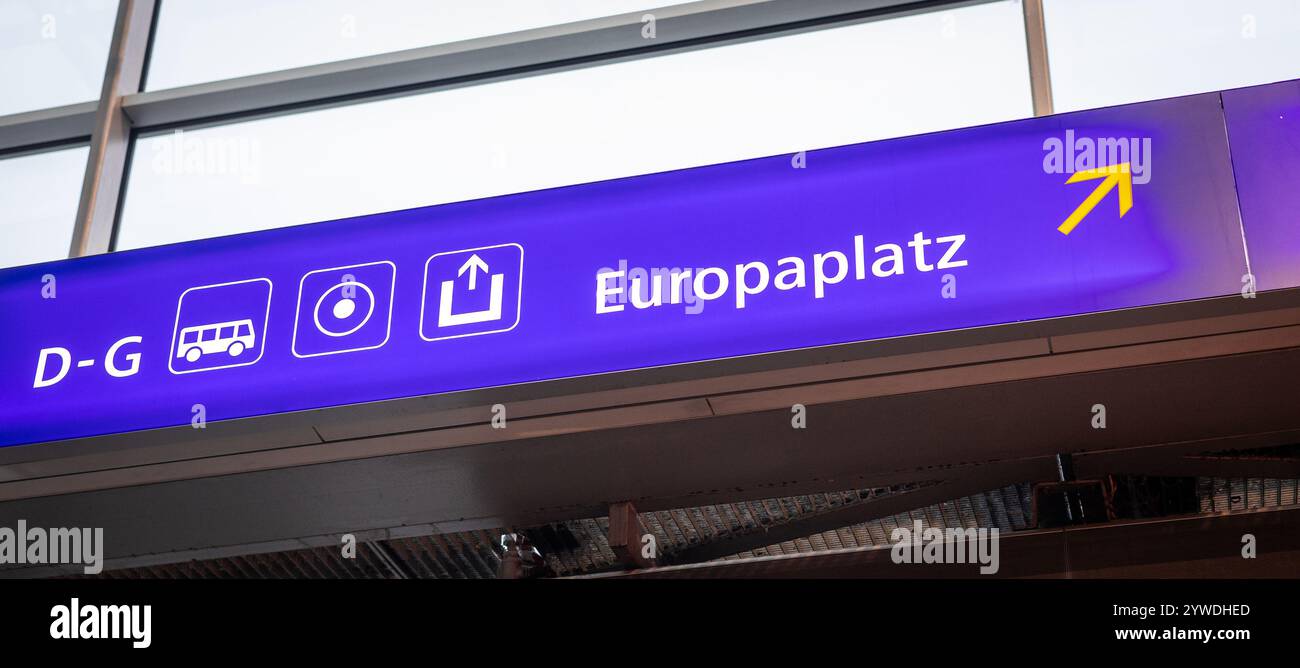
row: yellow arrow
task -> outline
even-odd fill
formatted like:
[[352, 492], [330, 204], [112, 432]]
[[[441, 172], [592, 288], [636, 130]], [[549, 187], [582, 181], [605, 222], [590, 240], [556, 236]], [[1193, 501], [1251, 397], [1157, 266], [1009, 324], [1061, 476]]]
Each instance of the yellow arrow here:
[[1115, 186], [1119, 184], [1119, 214], [1121, 218], [1132, 208], [1132, 176], [1129, 163], [1124, 163], [1076, 172], [1067, 180], [1067, 184], [1103, 178], [1105, 179], [1070, 215], [1058, 228], [1061, 233], [1067, 235], [1078, 225]]

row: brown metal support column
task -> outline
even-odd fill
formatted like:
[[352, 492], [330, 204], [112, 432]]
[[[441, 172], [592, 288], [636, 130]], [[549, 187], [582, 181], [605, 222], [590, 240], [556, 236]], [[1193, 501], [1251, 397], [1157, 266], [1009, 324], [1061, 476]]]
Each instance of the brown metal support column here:
[[126, 167], [132, 124], [122, 107], [123, 96], [139, 92], [145, 65], [156, 0], [120, 0], [113, 37], [107, 61], [104, 80], [91, 138], [90, 149], [69, 255], [76, 257], [107, 252], [110, 246]]
[[1043, 0], [1023, 0], [1023, 6], [1031, 90], [1035, 117], [1054, 114], [1045, 28]]
[[649, 568], [656, 565], [656, 559], [644, 556], [642, 552], [643, 546], [642, 537], [648, 533], [640, 521], [635, 507], [630, 501], [611, 504], [609, 510], [609, 525], [608, 540], [611, 549], [622, 563], [635, 568]]

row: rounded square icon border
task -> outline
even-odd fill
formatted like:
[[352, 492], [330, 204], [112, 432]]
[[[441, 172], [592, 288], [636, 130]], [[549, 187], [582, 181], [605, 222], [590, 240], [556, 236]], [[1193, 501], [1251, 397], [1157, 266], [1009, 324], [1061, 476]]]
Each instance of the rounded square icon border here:
[[[513, 242], [435, 253], [425, 260], [423, 269], [420, 312], [417, 332], [421, 339], [428, 342], [507, 332], [512, 330], [519, 324], [522, 314], [522, 300], [524, 249], [521, 244]], [[441, 256], [493, 249], [506, 247], [510, 245], [519, 249], [519, 275], [516, 314], [514, 321], [510, 326], [493, 330], [429, 338], [424, 335], [425, 310], [428, 282], [428, 268], [433, 259]]]
[[[308, 272], [300, 278], [299, 287], [294, 313], [294, 325], [291, 343], [291, 353], [297, 358], [302, 359], [375, 349], [385, 346], [391, 337], [391, 328], [392, 314], [395, 294], [396, 272], [396, 265], [393, 261], [384, 260], [313, 270]], [[386, 332], [383, 341], [375, 345], [340, 350], [315, 353], [301, 354], [296, 350], [299, 314], [302, 302], [302, 294], [306, 279], [313, 274], [380, 265], [387, 264], [392, 270], [388, 310], [386, 321]]]
[[[269, 324], [269, 313], [273, 290], [273, 283], [269, 278], [262, 277], [191, 287], [183, 291], [178, 299], [177, 307], [170, 347], [168, 353], [168, 370], [174, 375], [180, 375], [252, 365], [257, 363], [264, 355], [267, 349], [266, 340], [267, 328]], [[262, 338], [258, 356], [251, 361], [212, 367], [179, 371], [173, 368], [175, 357], [177, 339], [179, 332], [179, 317], [185, 295], [193, 291], [257, 282], [265, 282], [268, 286], [267, 301], [262, 330]]]

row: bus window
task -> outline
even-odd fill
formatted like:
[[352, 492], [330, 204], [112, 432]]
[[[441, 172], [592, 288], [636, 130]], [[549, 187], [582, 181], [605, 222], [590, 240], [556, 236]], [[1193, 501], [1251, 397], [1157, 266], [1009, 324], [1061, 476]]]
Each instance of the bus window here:
[[219, 338], [224, 340], [234, 338], [235, 334], [235, 326], [225, 326], [220, 328], [220, 333]]
[[182, 342], [186, 344], [190, 344], [196, 342], [198, 338], [198, 331], [188, 331], [183, 333]]
[[238, 336], [247, 336], [251, 333], [249, 324], [243, 323], [238, 326]]
[[201, 341], [210, 341], [215, 340], [217, 332], [217, 328], [210, 328], [202, 331]]

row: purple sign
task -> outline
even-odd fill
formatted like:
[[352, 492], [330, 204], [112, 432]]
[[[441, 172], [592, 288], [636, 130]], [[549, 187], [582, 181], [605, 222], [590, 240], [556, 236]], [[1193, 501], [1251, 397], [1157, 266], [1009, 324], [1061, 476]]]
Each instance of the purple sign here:
[[816, 151], [104, 255], [0, 271], [0, 446], [189, 424], [199, 404], [210, 421], [481, 388], [1236, 294], [1247, 271], [1219, 95], [1211, 94]]
[[438, 253], [425, 262], [421, 300], [420, 335], [426, 342], [510, 331], [519, 323], [522, 297], [523, 249], [517, 242], [493, 246]]
[[[265, 349], [263, 342], [269, 314], [269, 306], [272, 294], [272, 284], [269, 279], [257, 278], [212, 285], [195, 286], [186, 289], [178, 300], [176, 318], [168, 363], [171, 374], [182, 374], [251, 365], [259, 361]], [[52, 383], [50, 378], [38, 375], [33, 384]], [[55, 349], [46, 347], [41, 354], [44, 359]]]
[[391, 335], [392, 310], [395, 291], [396, 267], [391, 261], [377, 261], [368, 263], [316, 269], [304, 274], [298, 286], [291, 350], [295, 357], [303, 358], [355, 352], [380, 348], [387, 343]]
[[1222, 96], [1237, 183], [1243, 225], [1257, 290], [1266, 290], [1300, 286], [1300, 80], [1227, 91]]

